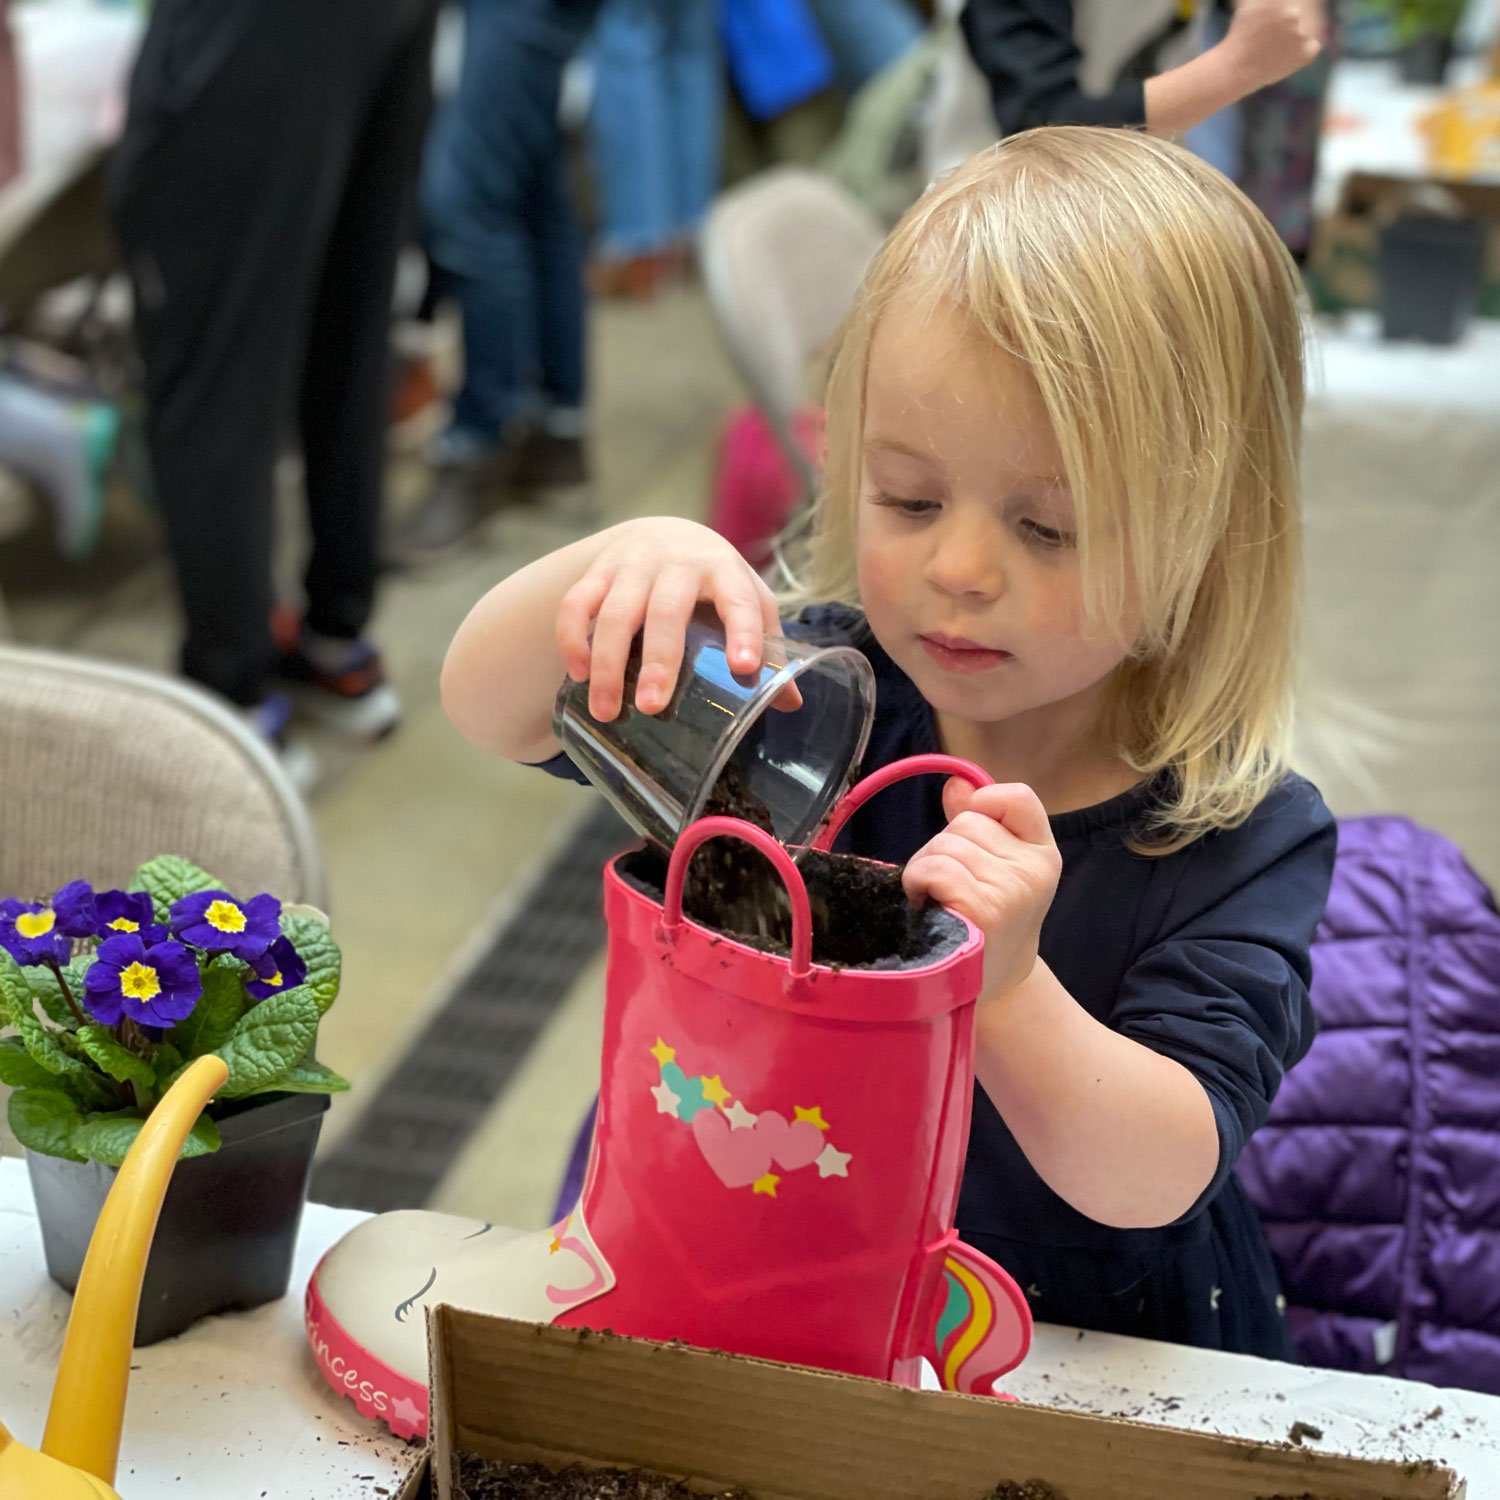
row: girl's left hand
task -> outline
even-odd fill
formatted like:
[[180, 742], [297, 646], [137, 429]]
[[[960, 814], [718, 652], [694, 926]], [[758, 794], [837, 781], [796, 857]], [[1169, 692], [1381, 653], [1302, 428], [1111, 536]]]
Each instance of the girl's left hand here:
[[955, 777], [944, 788], [944, 807], [950, 823], [906, 864], [903, 879], [904, 889], [913, 903], [929, 898], [954, 910], [979, 928], [985, 937], [985, 979], [982, 999], [991, 999], [1007, 993], [1029, 976], [1037, 960], [1041, 925], [1054, 897], [1062, 865], [1045, 810], [1033, 790], [1022, 784], [994, 785], [978, 789]]

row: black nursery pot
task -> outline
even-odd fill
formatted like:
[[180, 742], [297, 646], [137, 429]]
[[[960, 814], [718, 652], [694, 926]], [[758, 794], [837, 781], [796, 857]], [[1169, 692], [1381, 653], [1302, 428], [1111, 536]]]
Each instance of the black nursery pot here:
[[[273, 1094], [229, 1106], [217, 1120], [223, 1143], [217, 1153], [177, 1162], [166, 1196], [146, 1269], [134, 1343], [139, 1348], [183, 1332], [198, 1319], [215, 1313], [253, 1308], [284, 1296], [289, 1285], [298, 1230], [327, 1095]], [[118, 1170], [92, 1162], [78, 1163], [29, 1152], [27, 1161], [50, 1277], [67, 1291], [75, 1291], [93, 1228]]]
[[1412, 215], [1399, 218], [1381, 230], [1378, 255], [1380, 308], [1385, 339], [1414, 339], [1443, 344], [1461, 339], [1476, 311], [1482, 287], [1487, 234], [1485, 222], [1475, 219], [1439, 219]]
[[1453, 39], [1450, 35], [1428, 32], [1416, 37], [1398, 52], [1399, 73], [1403, 82], [1415, 85], [1441, 85], [1445, 80], [1453, 53]]

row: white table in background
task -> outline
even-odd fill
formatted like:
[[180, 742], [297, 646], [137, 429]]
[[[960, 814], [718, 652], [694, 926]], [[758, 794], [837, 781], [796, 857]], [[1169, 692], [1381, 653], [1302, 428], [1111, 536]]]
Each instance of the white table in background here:
[[[292, 1297], [254, 1312], [206, 1320], [178, 1339], [137, 1351], [117, 1486], [124, 1500], [360, 1500], [397, 1486], [417, 1451], [368, 1426], [318, 1376], [302, 1335], [299, 1291], [322, 1252], [363, 1215], [310, 1204], [304, 1216]], [[1041, 1325], [1029, 1360], [1005, 1384], [1021, 1400], [1189, 1429], [1280, 1441], [1298, 1420], [1323, 1429], [1322, 1447], [1372, 1458], [1442, 1459], [1467, 1478], [1469, 1500], [1500, 1500], [1500, 1399], [1403, 1382], [1298, 1368], [1256, 1360]], [[41, 1432], [70, 1300], [46, 1278], [29, 1188], [22, 1162], [0, 1160], [0, 1416], [20, 1440], [35, 1443]]]

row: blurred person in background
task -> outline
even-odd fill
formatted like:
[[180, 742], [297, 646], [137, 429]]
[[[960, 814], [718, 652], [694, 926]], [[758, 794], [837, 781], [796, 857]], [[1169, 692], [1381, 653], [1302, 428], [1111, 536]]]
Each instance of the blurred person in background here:
[[[401, 708], [365, 631], [374, 604], [383, 477], [392, 289], [429, 107], [435, 0], [244, 0], [234, 5], [157, 5], [132, 76], [126, 127], [110, 168], [109, 199], [135, 294], [136, 331], [144, 369], [149, 454], [186, 616], [182, 671], [240, 706], [269, 741], [285, 750], [291, 688], [323, 718], [360, 739], [375, 739], [395, 726]], [[273, 636], [272, 527], [275, 465], [288, 417], [299, 431], [312, 545], [305, 576], [305, 612], [280, 608]]]
[[725, 95], [725, 67], [719, 35], [719, 0], [605, 0], [589, 50], [594, 69], [594, 92], [588, 132], [600, 207], [599, 245], [591, 276], [591, 287], [600, 295], [649, 299], [681, 278], [690, 263], [698, 229], [720, 184]]
[[8, 20], [9, 0], [0, 0], [0, 189], [20, 173], [21, 135], [18, 67], [13, 36]]
[[[1328, 0], [1328, 43], [1309, 65], [1223, 109], [1186, 134], [1185, 144], [1236, 182], [1273, 224], [1299, 263], [1310, 251], [1313, 226], [1312, 200], [1329, 85], [1339, 46], [1339, 6]], [[1227, 34], [1232, 12], [1227, 3], [1219, 3], [1206, 16], [1202, 41], [1205, 52], [1220, 43]]]
[[839, 89], [849, 97], [908, 52], [924, 33], [924, 20], [909, 0], [806, 0], [833, 60]]
[[437, 295], [454, 298], [462, 315], [464, 376], [448, 429], [434, 445], [435, 478], [428, 496], [393, 540], [393, 562], [410, 564], [434, 557], [463, 542], [513, 491], [582, 483], [587, 479], [584, 246], [573, 202], [559, 108], [564, 68], [588, 37], [602, 0], [464, 0], [464, 52], [457, 92], [439, 115], [428, 142], [420, 186], [425, 238]]
[[1177, 0], [1142, 0], [1126, 5], [1117, 0], [967, 0], [960, 19], [970, 52], [989, 85], [996, 123], [1002, 136], [1046, 124], [1144, 125], [1155, 133], [1177, 134], [1201, 123], [1220, 110], [1303, 69], [1318, 56], [1327, 26], [1323, 0], [1238, 0], [1222, 42], [1172, 67], [1173, 44], [1185, 45], [1190, 9]]

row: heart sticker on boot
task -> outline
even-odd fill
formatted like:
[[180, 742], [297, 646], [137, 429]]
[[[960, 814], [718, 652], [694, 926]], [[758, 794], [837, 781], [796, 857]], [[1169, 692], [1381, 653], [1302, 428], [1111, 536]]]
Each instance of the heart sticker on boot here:
[[765, 1141], [776, 1165], [787, 1171], [795, 1171], [812, 1164], [822, 1152], [826, 1143], [822, 1132], [809, 1121], [801, 1120], [790, 1123], [776, 1111], [767, 1111], [758, 1115], [753, 1134]]
[[690, 1127], [705, 1159], [724, 1185], [731, 1188], [751, 1186], [768, 1172], [772, 1162], [772, 1150], [766, 1138], [759, 1136], [758, 1130], [732, 1130], [724, 1116], [715, 1110], [704, 1110], [695, 1114]]

